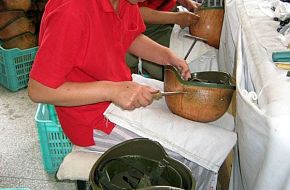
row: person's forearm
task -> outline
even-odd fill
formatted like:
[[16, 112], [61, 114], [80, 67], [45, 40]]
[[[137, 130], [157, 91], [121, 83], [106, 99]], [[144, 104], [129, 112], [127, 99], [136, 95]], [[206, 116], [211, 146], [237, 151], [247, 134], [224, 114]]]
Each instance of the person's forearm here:
[[176, 23], [176, 19], [175, 12], [159, 11], [151, 9], [147, 7], [140, 7], [140, 11], [143, 19], [146, 24], [174, 24]]
[[146, 36], [142, 34], [136, 38], [132, 44], [129, 49], [129, 52], [137, 56], [137, 57], [141, 57], [143, 59], [162, 65], [170, 64], [170, 60], [172, 53], [172, 51], [168, 48], [157, 43]]
[[134, 54], [137, 56], [150, 61], [153, 62], [157, 63], [161, 65], [171, 65], [180, 70], [183, 79], [188, 80], [191, 76], [190, 70], [186, 61], [181, 58], [174, 53], [173, 51], [168, 48], [164, 46], [160, 45], [149, 38], [142, 34], [136, 38], [132, 44], [129, 49], [129, 52]]
[[55, 89], [47, 87], [40, 83], [32, 79], [30, 79], [28, 88], [28, 92], [29, 96], [34, 102], [41, 103], [45, 103], [52, 104], [60, 106], [77, 106], [90, 104], [107, 101], [111, 101], [111, 100], [114, 95], [117, 84], [113, 82], [107, 81], [89, 82], [85, 83], [67, 82]]

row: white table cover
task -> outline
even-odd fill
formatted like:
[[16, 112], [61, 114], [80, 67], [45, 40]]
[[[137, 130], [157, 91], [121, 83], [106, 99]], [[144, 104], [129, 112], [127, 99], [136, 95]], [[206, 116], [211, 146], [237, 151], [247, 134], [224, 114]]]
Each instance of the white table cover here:
[[[275, 31], [280, 23], [273, 20], [265, 5], [270, 1], [262, 0], [226, 0], [225, 14], [219, 54], [219, 68], [225, 71], [236, 74], [237, 88], [237, 106], [236, 129], [238, 136], [238, 142], [235, 151], [235, 155], [233, 171], [231, 178], [230, 190], [290, 190], [290, 97], [290, 78], [285, 76], [287, 71], [277, 68], [271, 59], [272, 51], [286, 50], [282, 35]], [[256, 101], [254, 101], [245, 94], [251, 93], [256, 95]]]

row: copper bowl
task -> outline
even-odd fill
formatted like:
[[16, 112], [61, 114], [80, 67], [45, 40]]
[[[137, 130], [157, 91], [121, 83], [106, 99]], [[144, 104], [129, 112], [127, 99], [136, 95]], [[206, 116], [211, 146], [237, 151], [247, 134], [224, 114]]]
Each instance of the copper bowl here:
[[37, 45], [37, 36], [35, 34], [28, 32], [27, 32], [14, 36], [8, 40], [2, 42], [4, 43], [1, 46], [5, 49], [19, 48], [20, 49], [26, 49], [34, 47], [38, 46]]
[[22, 10], [13, 10], [9, 11], [5, 10], [7, 11], [0, 11], [0, 30], [6, 26], [7, 25], [14, 21], [16, 19], [20, 17], [21, 17], [25, 16], [25, 12]]
[[187, 119], [200, 122], [209, 122], [214, 121], [221, 117], [227, 110], [230, 104], [235, 87], [233, 80], [229, 74], [223, 72], [213, 71], [209, 71], [192, 73], [192, 78], [188, 81], [183, 80], [180, 76], [179, 72], [175, 68], [171, 66], [165, 66], [164, 90], [165, 92], [176, 91], [188, 92], [188, 93], [165, 97], [166, 103], [169, 109], [175, 114]]
[[224, 11], [223, 7], [216, 7], [212, 8], [206, 7], [199, 10], [201, 11], [196, 12], [200, 17], [199, 21], [195, 24], [190, 26], [190, 33], [191, 35], [200, 37], [208, 40], [208, 44], [216, 48], [219, 48], [220, 38], [223, 22], [224, 15]]
[[22, 16], [24, 17], [17, 18], [0, 30], [0, 39], [4, 41], [18, 35], [23, 33], [28, 32], [34, 33], [35, 31], [35, 26], [31, 19], [27, 19], [29, 18]]
[[2, 0], [3, 6], [4, 6], [6, 10], [21, 10], [28, 11], [31, 6], [31, 0]]

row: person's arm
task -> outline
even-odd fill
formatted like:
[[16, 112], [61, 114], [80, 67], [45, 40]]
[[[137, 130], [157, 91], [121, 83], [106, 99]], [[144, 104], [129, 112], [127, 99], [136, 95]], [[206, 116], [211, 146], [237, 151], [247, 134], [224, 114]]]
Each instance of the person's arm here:
[[170, 49], [155, 42], [149, 38], [142, 34], [135, 39], [129, 49], [129, 52], [137, 56], [152, 62], [162, 65], [171, 65], [177, 68], [181, 71], [182, 77], [186, 80], [190, 78], [191, 76], [190, 71], [188, 65], [185, 60], [179, 57], [171, 50]]
[[192, 0], [177, 0], [177, 2], [188, 10], [192, 12], [198, 11], [200, 9], [201, 5], [201, 4]]
[[199, 16], [193, 13], [189, 12], [174, 12], [162, 11], [154, 10], [150, 8], [146, 7], [140, 7], [140, 11], [143, 19], [145, 23], [152, 24], [177, 24], [181, 26], [183, 28], [191, 25], [196, 23], [199, 19]]
[[176, 22], [176, 13], [174, 12], [164, 11], [160, 11], [156, 10], [146, 7], [140, 7], [140, 11], [143, 19], [145, 23], [154, 24], [175, 24]]
[[110, 101], [121, 107], [121, 108], [131, 110], [142, 106], [144, 107], [152, 103], [153, 99], [153, 93], [157, 92], [157, 91], [147, 86], [142, 85], [129, 81], [121, 82], [101, 81], [82, 83], [71, 82], [67, 82], [63, 84], [56, 89], [48, 87], [31, 78], [30, 78], [28, 86], [28, 94], [31, 100], [38, 103], [46, 103], [53, 104], [59, 106], [78, 106], [92, 104], [106, 101]]

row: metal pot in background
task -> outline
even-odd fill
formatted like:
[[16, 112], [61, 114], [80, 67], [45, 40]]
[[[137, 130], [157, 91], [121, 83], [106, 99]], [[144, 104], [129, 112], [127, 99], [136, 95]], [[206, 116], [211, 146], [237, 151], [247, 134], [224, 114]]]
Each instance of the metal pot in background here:
[[224, 13], [224, 8], [221, 6], [214, 5], [216, 6], [206, 7], [202, 7], [202, 9], [195, 13], [201, 17], [197, 23], [190, 26], [189, 29], [191, 35], [200, 37], [206, 39], [208, 44], [218, 49], [219, 47], [221, 32], [223, 23]]

